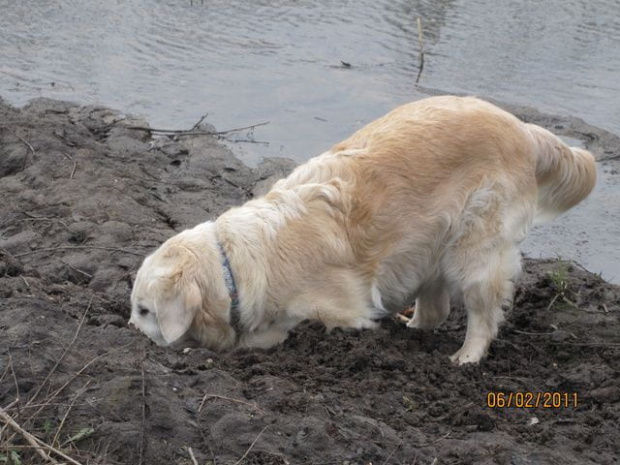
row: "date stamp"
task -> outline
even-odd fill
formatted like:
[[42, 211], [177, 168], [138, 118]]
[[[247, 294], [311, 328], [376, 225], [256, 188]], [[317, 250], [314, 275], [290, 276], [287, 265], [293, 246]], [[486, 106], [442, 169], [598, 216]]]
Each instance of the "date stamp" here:
[[577, 392], [532, 392], [528, 391], [518, 392], [498, 392], [492, 391], [487, 394], [486, 403], [488, 408], [542, 408], [547, 409], [576, 408], [578, 405], [579, 397]]

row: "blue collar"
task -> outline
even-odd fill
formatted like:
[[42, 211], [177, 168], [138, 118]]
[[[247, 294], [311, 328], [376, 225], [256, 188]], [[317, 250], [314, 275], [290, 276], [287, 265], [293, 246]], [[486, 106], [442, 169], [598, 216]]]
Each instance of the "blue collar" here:
[[218, 241], [218, 246], [221, 257], [224, 281], [231, 301], [230, 308], [231, 315], [230, 316], [230, 323], [237, 333], [240, 334], [240, 318], [239, 309], [240, 305], [238, 292], [233, 274], [231, 269], [229, 260], [221, 244]]

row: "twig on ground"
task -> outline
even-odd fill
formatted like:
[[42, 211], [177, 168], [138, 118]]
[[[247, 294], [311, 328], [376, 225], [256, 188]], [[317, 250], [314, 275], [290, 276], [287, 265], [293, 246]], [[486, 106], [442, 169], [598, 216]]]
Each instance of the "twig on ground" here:
[[20, 277], [23, 281], [27, 287], [29, 290], [31, 286], [30, 285], [26, 278], [22, 275], [20, 275]]
[[134, 255], [136, 256], [143, 257], [143, 255], [129, 250], [118, 248], [99, 246], [55, 246], [57, 247], [42, 248], [29, 251], [14, 255], [14, 258], [17, 258], [34, 254], [38, 253], [49, 252], [54, 252], [60, 250], [77, 250], [84, 249], [105, 250], [113, 252], [121, 252]]
[[442, 441], [450, 436], [451, 432], [449, 432], [447, 433], [441, 437], [435, 440], [424, 444], [420, 444], [416, 445], [416, 447], [421, 448], [430, 446], [438, 443]]
[[13, 259], [15, 258], [9, 251], [4, 248], [0, 247], [0, 252], [5, 255]]
[[[41, 403], [37, 403], [25, 405], [20, 406], [24, 410], [29, 409], [33, 409], [38, 408], [42, 406], [51, 407], [67, 407], [71, 404], [67, 402], [50, 402], [42, 401]], [[90, 404], [87, 399], [85, 399], [83, 404], [78, 404], [81, 405], [90, 405]], [[5, 407], [6, 411], [7, 407]]]
[[36, 155], [36, 152], [33, 147], [28, 141], [21, 137], [16, 134], [15, 135], [16, 137], [28, 147], [31, 152], [33, 156]]
[[16, 375], [14, 369], [13, 361], [10, 349], [8, 349], [9, 364], [13, 379], [16, 391], [16, 397], [15, 401], [17, 406], [18, 414], [18, 418], [21, 418], [20, 400], [20, 396], [19, 387]]
[[579, 310], [580, 309], [578, 305], [577, 304], [573, 302], [564, 295], [564, 291], [560, 293], [556, 294], [548, 306], [546, 310], [549, 311], [559, 298], [561, 298], [563, 302]]
[[577, 267], [586, 272], [590, 274], [594, 273], [590, 271], [584, 266], [578, 262], [571, 259], [570, 264]]
[[33, 214], [26, 211], [21, 211], [21, 213], [32, 219], [40, 220], [43, 219], [52, 219], [54, 218], [50, 218], [37, 216]]
[[94, 276], [90, 274], [73, 266], [65, 261], [61, 259], [60, 261], [67, 266], [73, 270], [81, 274], [90, 279], [94, 278], [92, 277]]
[[219, 174], [217, 175], [215, 175], [209, 178], [212, 181], [218, 179], [220, 179], [230, 185], [234, 187], [240, 189], [244, 189], [241, 186], [226, 178]]
[[35, 413], [29, 417], [28, 421], [29, 421], [36, 417], [44, 408], [50, 404], [52, 400], [56, 398], [62, 391], [85, 371], [88, 367], [101, 358], [110, 354], [113, 352], [124, 349], [128, 347], [133, 344], [133, 342], [116, 348], [104, 353], [98, 355], [85, 364], [79, 371], [72, 375], [70, 379], [68, 380], [47, 398], [47, 402], [43, 403], [39, 409]]
[[78, 391], [73, 399], [69, 405], [65, 413], [51, 443], [51, 446], [59, 445], [57, 442], [59, 438], [61, 431], [68, 416], [77, 399], [82, 393], [86, 391], [87, 388], [91, 381], [89, 380], [82, 389]]
[[187, 130], [177, 130], [152, 128], [144, 126], [128, 126], [126, 129], [148, 131], [153, 133], [157, 133], [175, 135], [183, 136], [190, 135], [223, 135], [244, 130], [249, 130], [271, 123], [268, 121], [247, 126], [229, 129], [224, 131], [197, 131], [193, 129]]
[[83, 465], [59, 450], [47, 444], [24, 429], [17, 423], [0, 407], [0, 416], [7, 424], [24, 437], [24, 438], [43, 459], [54, 464], [59, 464], [56, 460], [43, 450], [44, 449], [57, 455], [73, 465]]
[[420, 52], [420, 60], [419, 69], [415, 83], [418, 84], [424, 67], [424, 57], [425, 57], [423, 37], [421, 21], [421, 17], [418, 17], [417, 20], [418, 37]]
[[553, 298], [549, 304], [548, 308], [547, 306], [547, 311], [551, 310], [551, 308], [556, 301], [562, 294], [556, 294]]
[[[5, 412], [11, 409], [11, 408], [19, 403], [19, 399], [15, 399], [15, 400], [3, 408], [5, 411]], [[5, 430], [10, 427], [8, 426], [10, 425], [6, 424], [0, 429], [0, 438], [3, 438], [5, 433]], [[1, 446], [1, 442], [0, 444]]]
[[234, 465], [237, 465], [241, 464], [246, 457], [257, 442], [264, 432], [270, 425], [266, 425], [261, 431], [256, 438], [245, 452], [243, 455]]
[[383, 463], [383, 465], [387, 465], [391, 458], [402, 445], [402, 443], [399, 443], [391, 452]]
[[28, 217], [28, 218], [19, 219], [13, 220], [14, 222], [35, 221], [48, 221], [57, 222], [64, 226], [66, 229], [68, 225], [59, 218], [55, 217], [42, 217], [34, 215], [26, 211], [22, 211], [18, 213], [20, 213]]
[[206, 401], [211, 398], [215, 398], [223, 400], [230, 402], [242, 404], [250, 407], [262, 413], [265, 413], [262, 409], [255, 404], [241, 400], [215, 394], [206, 393], [203, 398], [199, 405], [198, 412], [200, 413]]
[[2, 383], [2, 382], [8, 373], [10, 369], [10, 367], [11, 366], [7, 365], [4, 370], [1, 376], [0, 377], [0, 383]]
[[120, 122], [124, 121], [128, 118], [124, 117], [121, 117], [117, 119], [96, 129], [97, 132], [101, 132], [119, 123]]
[[[37, 410], [26, 419], [26, 423], [31, 421], [36, 418], [43, 409], [51, 404], [54, 399], [70, 384], [84, 372], [88, 367], [101, 358], [116, 351], [124, 349], [135, 343], [132, 342], [103, 353], [95, 357], [88, 362], [77, 372], [70, 377], [64, 384], [54, 391], [51, 395], [47, 397], [45, 402], [41, 404]], [[32, 407], [31, 403], [32, 398], [25, 407]], [[13, 440], [9, 437], [9, 441]]]
[[141, 377], [142, 385], [141, 394], [142, 398], [141, 415], [141, 430], [139, 446], [139, 458], [138, 465], [143, 465], [145, 448], [145, 439], [146, 417], [146, 388], [144, 372], [144, 368], [142, 366], [141, 371]]
[[73, 179], [74, 177], [75, 172], [77, 168], [77, 162], [74, 160], [72, 156], [67, 153], [63, 151], [62, 153], [71, 161], [73, 162], [73, 168], [70, 175], [69, 179]]
[[197, 431], [201, 437], [203, 442], [203, 444], [208, 450], [211, 456], [211, 459], [212, 465], [217, 465], [215, 454], [211, 447], [211, 446], [205, 434], [198, 424], [192, 421], [189, 421], [189, 424], [193, 426]]
[[[18, 135], [14, 134], [19, 140], [25, 144], [32, 153], [33, 156], [36, 156], [36, 153], [33, 147], [29, 142]], [[27, 153], [23, 161], [22, 165], [22, 169], [25, 169], [28, 160]]]
[[512, 381], [517, 381], [525, 385], [529, 385], [527, 384], [531, 381], [523, 378], [512, 376], [497, 376], [493, 378], [496, 379], [504, 379]]
[[33, 395], [28, 399], [28, 404], [32, 403], [37, 397], [46, 383], [47, 383], [62, 361], [75, 342], [79, 334], [85, 320], [86, 316], [90, 309], [93, 301], [93, 297], [92, 296], [83, 314], [79, 324], [74, 334], [73, 338], [69, 344], [65, 349], [62, 354], [50, 371], [44, 380], [39, 386]]
[[620, 343], [598, 342], [590, 342], [578, 343], [580, 342], [575, 343], [564, 341], [559, 342], [548, 342], [548, 344], [555, 345], [568, 345], [582, 347], [620, 347]]
[[2, 408], [6, 411], [8, 411], [9, 410], [19, 402], [19, 399], [15, 399], [15, 400], [11, 402], [11, 403], [4, 407]]
[[24, 438], [33, 448], [41, 457], [41, 458], [47, 462], [58, 463], [42, 450], [39, 443], [40, 441], [35, 437], [31, 434], [22, 428], [18, 423], [13, 420], [11, 416], [6, 413], [4, 409], [0, 407], [0, 417], [3, 421], [15, 431], [22, 435]]
[[191, 447], [188, 447], [188, 451], [193, 464], [194, 465], [199, 465], [198, 462], [195, 457], [193, 451]]
[[146, 182], [153, 182], [176, 186], [177, 184], [173, 182], [166, 181], [156, 178], [148, 178], [136, 175], [132, 175], [131, 178], [125, 178], [128, 179], [138, 179], [142, 180]]
[[191, 129], [191, 131], [194, 131], [198, 129], [198, 128], [207, 117], [208, 117], [209, 113], [205, 113]]
[[268, 147], [270, 143], [266, 141], [259, 141], [251, 139], [227, 139], [228, 142], [235, 143], [249, 143], [261, 145]]
[[515, 333], [520, 334], [534, 336], [546, 336], [554, 334], [557, 331], [539, 332], [528, 332], [520, 330], [515, 329], [511, 330]]

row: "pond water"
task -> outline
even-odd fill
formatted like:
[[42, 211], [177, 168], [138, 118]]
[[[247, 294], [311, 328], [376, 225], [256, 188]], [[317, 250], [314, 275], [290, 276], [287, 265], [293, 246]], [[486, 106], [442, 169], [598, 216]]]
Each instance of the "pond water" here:
[[[514, 104], [528, 105], [550, 113], [575, 116], [620, 135], [620, 2], [613, 0], [486, 1], [482, 0], [252, 0], [108, 0], [100, 3], [89, 0], [0, 0], [0, 95], [17, 106], [36, 96], [100, 104], [143, 116], [155, 127], [178, 129], [191, 127], [203, 115], [220, 130], [266, 122], [252, 132], [233, 135], [233, 150], [250, 165], [267, 156], [285, 156], [301, 161], [316, 155], [357, 128], [399, 104], [428, 95], [429, 89], [479, 95]], [[591, 199], [559, 222], [538, 230], [524, 246], [529, 254], [571, 258], [620, 283], [620, 227], [617, 177], [601, 167], [602, 181]], [[424, 67], [416, 86], [420, 62], [419, 17], [423, 39]]]

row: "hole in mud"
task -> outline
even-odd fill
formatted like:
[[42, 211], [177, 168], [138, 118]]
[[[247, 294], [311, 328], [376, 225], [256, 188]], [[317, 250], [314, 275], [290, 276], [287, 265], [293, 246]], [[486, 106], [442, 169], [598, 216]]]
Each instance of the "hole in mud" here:
[[88, 238], [88, 234], [86, 231], [78, 230], [80, 231], [75, 231], [70, 235], [69, 239], [68, 239], [70, 243], [77, 244], [81, 244], [85, 242]]

